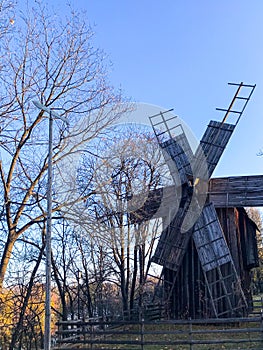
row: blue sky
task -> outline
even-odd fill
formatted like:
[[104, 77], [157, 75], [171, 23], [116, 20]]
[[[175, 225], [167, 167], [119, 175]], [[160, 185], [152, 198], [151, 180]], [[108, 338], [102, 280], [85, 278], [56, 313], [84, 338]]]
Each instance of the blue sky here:
[[[95, 44], [104, 50], [112, 63], [110, 78], [113, 85], [122, 88], [126, 96], [135, 101], [157, 105], [167, 109], [174, 108], [175, 113], [188, 124], [198, 139], [201, 137], [210, 119], [221, 120], [223, 115], [215, 110], [216, 107], [227, 108], [236, 90], [226, 84], [230, 82], [241, 82], [258, 85], [236, 129], [214, 174], [216, 176], [263, 174], [263, 158], [256, 155], [263, 147], [263, 35], [263, 0], [223, 0], [219, 1], [203, 0], [194, 1], [172, 0], [157, 1], [153, 0], [75, 0], [72, 5], [77, 9], [86, 11], [88, 21], [95, 26]], [[48, 0], [51, 6], [59, 10], [61, 16], [66, 10], [65, 2], [60, 0]]]

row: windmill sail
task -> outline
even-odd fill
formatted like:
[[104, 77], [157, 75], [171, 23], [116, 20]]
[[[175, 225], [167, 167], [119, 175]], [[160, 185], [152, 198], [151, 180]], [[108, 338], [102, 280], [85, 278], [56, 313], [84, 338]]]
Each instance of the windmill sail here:
[[210, 121], [210, 122], [200, 142], [200, 145], [195, 155], [196, 160], [195, 165], [196, 169], [200, 164], [200, 150], [205, 154], [209, 178], [212, 174], [219, 161], [220, 158], [223, 153], [226, 146], [235, 128], [235, 125], [223, 123], [215, 121]]
[[[192, 157], [192, 153], [186, 137], [184, 133], [161, 144], [162, 149], [164, 150], [164, 156], [168, 162], [171, 174], [175, 182], [181, 181], [181, 197], [178, 209], [176, 214], [174, 217], [168, 218], [169, 224], [162, 233], [155, 252], [152, 261], [156, 263], [176, 271], [181, 262], [186, 250], [190, 234], [185, 234], [183, 235], [179, 234], [184, 219], [191, 201], [191, 188], [192, 186], [189, 182], [193, 177], [190, 163], [188, 157]], [[183, 152], [185, 148], [187, 152]]]
[[240, 308], [241, 312], [247, 305], [240, 281], [236, 271], [234, 263], [215, 210], [213, 204], [209, 202], [203, 209], [202, 213], [194, 227], [193, 232], [193, 237], [205, 278], [210, 296], [210, 299], [215, 318], [221, 316], [226, 312], [221, 309], [222, 302], [227, 306], [227, 314], [235, 314]]
[[193, 232], [193, 237], [202, 267], [204, 271], [208, 271], [231, 261], [232, 260], [230, 251], [224, 237], [223, 232], [221, 227], [215, 210], [213, 205], [209, 202], [203, 209], [202, 213], [199, 218], [194, 227]]

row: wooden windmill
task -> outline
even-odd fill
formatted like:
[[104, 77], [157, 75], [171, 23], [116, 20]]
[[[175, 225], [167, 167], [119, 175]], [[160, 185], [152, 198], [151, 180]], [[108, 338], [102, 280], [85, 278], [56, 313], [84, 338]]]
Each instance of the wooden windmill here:
[[[254, 90], [256, 85], [236, 84], [237, 90], [228, 109], [219, 109], [225, 113], [222, 122], [210, 121], [197, 149], [193, 154], [183, 127], [179, 133], [174, 133], [173, 121], [169, 114], [164, 112], [150, 117], [151, 124], [168, 166], [174, 182], [169, 191], [166, 187], [166, 203], [172, 203], [178, 200], [176, 213], [171, 214], [168, 206], [160, 208], [161, 199], [164, 194], [163, 189], [151, 192], [143, 207], [132, 213], [132, 220], [136, 223], [152, 217], [162, 217], [165, 223], [163, 231], [160, 236], [152, 261], [162, 266], [161, 283], [163, 287], [161, 297], [170, 315], [174, 316], [180, 298], [187, 298], [188, 310], [185, 310], [185, 316], [207, 315], [207, 317], [221, 317], [241, 315], [246, 315], [248, 308], [247, 292], [243, 286], [239, 269], [236, 265], [236, 260], [240, 259], [238, 251], [234, 256], [223, 229], [226, 218], [218, 208], [223, 208], [224, 213], [232, 208], [239, 208], [247, 206], [261, 206], [263, 202], [263, 176], [249, 176], [211, 179], [212, 174], [234, 130], [237, 125]], [[252, 224], [241, 209], [238, 209], [240, 221], [242, 216], [246, 221], [243, 231], [253, 236], [250, 251], [250, 268], [257, 265], [257, 255], [255, 237], [256, 226]], [[235, 124], [226, 123], [230, 114], [237, 116]], [[201, 200], [204, 205], [199, 205], [200, 192], [205, 197]], [[184, 309], [176, 314], [183, 318]], [[207, 192], [201, 189], [207, 184]], [[174, 196], [178, 188], [180, 196]], [[181, 296], [175, 291], [181, 288]], [[238, 100], [238, 111], [234, 106]], [[236, 240], [236, 232], [232, 233]], [[198, 315], [197, 309], [202, 309]], [[191, 307], [196, 311], [189, 311]], [[202, 302], [207, 304], [202, 307]]]

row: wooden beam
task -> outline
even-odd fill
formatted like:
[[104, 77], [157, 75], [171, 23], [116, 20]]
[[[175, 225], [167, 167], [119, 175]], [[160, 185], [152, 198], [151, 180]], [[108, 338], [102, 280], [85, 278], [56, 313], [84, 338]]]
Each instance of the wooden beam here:
[[216, 207], [258, 207], [263, 206], [263, 175], [255, 175], [251, 176], [240, 176], [221, 178], [214, 178], [209, 181], [208, 197], [210, 202], [213, 202]]
[[[215, 207], [221, 208], [228, 207], [263, 207], [263, 175], [255, 175], [251, 176], [238, 176], [232, 177], [214, 178], [209, 181], [207, 200], [213, 203]], [[171, 211], [176, 213], [181, 194], [181, 189], [174, 186], [169, 186], [164, 188], [149, 192], [148, 198], [139, 208], [137, 207], [133, 212], [134, 203], [139, 202], [136, 198], [140, 198], [140, 195], [132, 197], [132, 204], [129, 209], [134, 222], [152, 218], [164, 217], [171, 215]]]

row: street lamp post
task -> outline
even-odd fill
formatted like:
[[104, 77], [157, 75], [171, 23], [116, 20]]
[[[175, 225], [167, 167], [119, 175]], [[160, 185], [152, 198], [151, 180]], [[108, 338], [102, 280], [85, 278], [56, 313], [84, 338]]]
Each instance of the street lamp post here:
[[43, 105], [37, 101], [33, 101], [34, 105], [39, 109], [47, 112], [49, 116], [49, 123], [48, 146], [48, 173], [47, 196], [47, 216], [46, 239], [46, 245], [45, 249], [46, 255], [46, 283], [45, 306], [45, 319], [44, 342], [44, 350], [51, 350], [51, 236], [52, 214], [52, 184], [53, 178], [52, 159], [53, 137], [53, 119], [60, 119], [68, 124], [68, 121], [64, 118], [58, 115], [49, 108]]
[[78, 303], [77, 308], [77, 315], [79, 321], [80, 319], [80, 287], [81, 271], [79, 270], [77, 270], [77, 305]]

